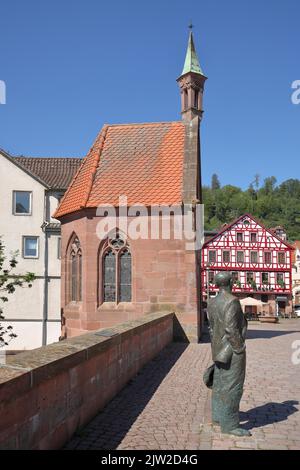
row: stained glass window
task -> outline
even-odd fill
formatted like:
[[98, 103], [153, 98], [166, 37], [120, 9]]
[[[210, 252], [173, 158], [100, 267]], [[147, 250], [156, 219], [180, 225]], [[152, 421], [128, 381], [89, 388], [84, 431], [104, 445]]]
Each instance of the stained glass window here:
[[117, 234], [115, 238], [106, 240], [107, 241], [102, 260], [103, 266], [102, 271], [103, 277], [102, 302], [130, 302], [132, 299], [131, 289], [132, 291], [132, 263], [130, 250], [125, 240]]
[[116, 266], [115, 253], [111, 250], [106, 252], [104, 259], [104, 273], [103, 271], [104, 279], [104, 302], [112, 302], [116, 301]]
[[74, 302], [82, 300], [82, 253], [80, 244], [79, 239], [75, 237], [70, 247], [69, 262], [69, 299]]
[[123, 251], [120, 255], [120, 279], [119, 294], [119, 298], [120, 302], [127, 302], [131, 301], [131, 254], [127, 251]]

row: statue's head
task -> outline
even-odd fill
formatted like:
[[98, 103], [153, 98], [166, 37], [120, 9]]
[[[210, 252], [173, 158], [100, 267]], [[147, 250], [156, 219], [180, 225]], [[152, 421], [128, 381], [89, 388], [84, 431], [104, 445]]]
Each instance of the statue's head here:
[[219, 272], [215, 277], [215, 285], [220, 288], [230, 288], [231, 290], [232, 282], [232, 276], [230, 272], [227, 272], [223, 271], [225, 272]]

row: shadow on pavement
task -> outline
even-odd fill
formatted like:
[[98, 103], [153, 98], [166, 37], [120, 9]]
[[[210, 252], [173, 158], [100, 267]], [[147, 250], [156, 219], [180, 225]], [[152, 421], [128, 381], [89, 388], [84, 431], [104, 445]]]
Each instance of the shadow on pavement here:
[[248, 330], [246, 339], [260, 339], [258, 338], [270, 339], [274, 337], [296, 333], [299, 333], [299, 331], [287, 331], [283, 330], [279, 331], [273, 330], [250, 330], [252, 329]]
[[188, 345], [187, 343], [171, 343], [158, 354], [154, 359], [144, 366], [141, 370], [96, 417], [81, 430], [76, 433], [69, 442], [65, 445], [64, 449], [83, 449], [112, 450], [116, 449], [128, 432], [153, 396], [157, 389], [168, 373], [184, 352]]
[[263, 405], [252, 409], [247, 412], [240, 412], [240, 420], [242, 424], [241, 427], [250, 430], [250, 429], [262, 427], [262, 426], [286, 420], [292, 414], [299, 411], [296, 407], [300, 402], [293, 400], [289, 400], [281, 403], [271, 402], [267, 403]]

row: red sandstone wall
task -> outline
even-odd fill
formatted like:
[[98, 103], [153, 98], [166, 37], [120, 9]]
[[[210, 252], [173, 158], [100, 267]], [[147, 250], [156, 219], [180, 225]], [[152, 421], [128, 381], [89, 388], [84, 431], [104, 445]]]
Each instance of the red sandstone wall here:
[[57, 343], [9, 358], [8, 365], [0, 367], [0, 449], [57, 449], [62, 447], [76, 431], [94, 417], [147, 362], [157, 355], [173, 338], [173, 313], [155, 313], [138, 320], [113, 328], [114, 336], [99, 336], [99, 332], [91, 333]]
[[[98, 294], [98, 288], [102, 281], [99, 269], [99, 262], [98, 253], [101, 242], [95, 233], [99, 217], [95, 217], [95, 211], [82, 211], [81, 217], [75, 214], [69, 216], [62, 221], [62, 307], [66, 323], [66, 331], [68, 337], [76, 336], [90, 330], [109, 327], [125, 321], [134, 319], [156, 310], [173, 310], [179, 320], [177, 332], [180, 337], [193, 341], [197, 341], [197, 315], [200, 290], [197, 286], [196, 265], [196, 252], [186, 250], [186, 240], [173, 240], [173, 230], [171, 230], [171, 239], [165, 240], [129, 240], [132, 257], [132, 302], [115, 305], [111, 303], [101, 304]], [[68, 243], [74, 231], [81, 241], [83, 256], [83, 299], [81, 303], [67, 303], [65, 295], [66, 260], [65, 255]]]

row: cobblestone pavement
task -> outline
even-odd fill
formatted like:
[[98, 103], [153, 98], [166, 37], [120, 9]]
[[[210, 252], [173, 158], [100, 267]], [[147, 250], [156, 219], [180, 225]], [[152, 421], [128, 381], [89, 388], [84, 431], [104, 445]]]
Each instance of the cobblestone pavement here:
[[210, 421], [210, 392], [202, 382], [203, 371], [210, 363], [210, 343], [184, 345], [173, 343], [166, 348], [152, 361], [107, 405], [108, 406], [66, 445], [65, 449], [147, 449], [160, 450], [178, 449], [300, 449], [300, 365], [293, 365], [291, 359], [293, 351], [292, 344], [295, 340], [300, 340], [300, 320], [282, 320], [279, 325], [250, 324], [247, 343], [247, 369], [245, 389], [241, 405], [241, 422], [243, 427], [251, 430], [252, 436], [247, 438], [240, 438], [221, 434], [219, 426], [213, 426]]

